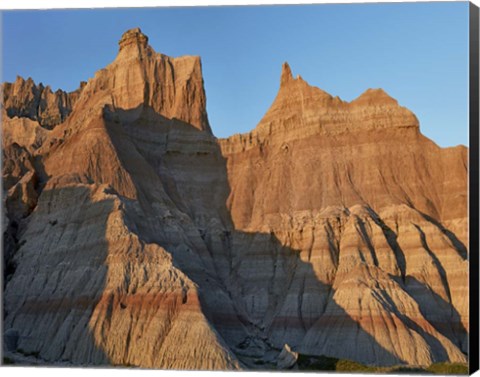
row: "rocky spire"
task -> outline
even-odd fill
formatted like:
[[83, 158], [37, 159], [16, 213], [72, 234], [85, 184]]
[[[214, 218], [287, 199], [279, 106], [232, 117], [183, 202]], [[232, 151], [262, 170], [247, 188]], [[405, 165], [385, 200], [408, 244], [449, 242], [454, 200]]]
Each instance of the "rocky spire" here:
[[130, 46], [137, 46], [140, 48], [146, 48], [148, 45], [148, 37], [144, 34], [142, 32], [140, 28], [134, 28], [125, 32], [122, 36], [119, 42], [119, 52], [126, 48]]
[[280, 85], [283, 86], [292, 80], [293, 80], [293, 78], [290, 66], [289, 65], [287, 62], [284, 62], [282, 66], [281, 81]]
[[114, 61], [104, 69], [98, 72], [88, 86], [88, 91], [82, 100], [82, 106], [89, 108], [91, 102], [102, 106], [107, 103], [124, 110], [130, 110], [141, 107], [150, 108], [156, 113], [168, 119], [176, 119], [191, 125], [199, 130], [211, 132], [206, 109], [206, 97], [203, 85], [203, 80], [200, 57], [196, 56], [170, 57], [161, 53], [157, 53], [148, 43], [149, 39], [138, 27], [124, 32], [119, 41], [119, 51]]

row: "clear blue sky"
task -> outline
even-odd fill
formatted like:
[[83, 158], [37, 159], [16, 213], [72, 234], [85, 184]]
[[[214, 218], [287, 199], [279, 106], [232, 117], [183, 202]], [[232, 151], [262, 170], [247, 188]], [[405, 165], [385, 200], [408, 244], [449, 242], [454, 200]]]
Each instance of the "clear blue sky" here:
[[171, 56], [200, 55], [202, 59], [209, 117], [215, 136], [223, 137], [252, 130], [272, 103], [278, 89], [281, 63], [289, 61], [294, 75], [301, 74], [306, 81], [348, 101], [355, 98], [368, 88], [383, 88], [403, 105], [411, 109], [420, 120], [422, 132], [441, 146], [468, 145], [468, 2], [446, 3], [354, 4], [241, 7], [162, 8], [126, 10], [83, 10], [7, 11], [3, 13], [3, 81], [13, 81], [17, 75], [31, 77], [36, 81], [69, 91], [77, 88], [81, 80], [86, 80], [114, 59], [118, 49], [117, 43], [124, 30], [139, 26], [148, 37], [154, 50]]

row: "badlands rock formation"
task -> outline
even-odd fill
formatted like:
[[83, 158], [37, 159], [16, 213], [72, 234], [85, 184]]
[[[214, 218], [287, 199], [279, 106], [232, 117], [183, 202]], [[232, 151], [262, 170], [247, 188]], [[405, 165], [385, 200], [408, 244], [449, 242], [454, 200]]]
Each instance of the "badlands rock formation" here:
[[30, 77], [26, 81], [19, 75], [14, 83], [5, 83], [2, 88], [3, 94], [3, 105], [9, 118], [17, 117], [30, 119], [38, 121], [40, 125], [46, 128], [52, 128], [56, 125], [62, 123], [68, 116], [85, 83], [82, 82], [80, 88], [74, 92], [68, 93], [58, 89], [54, 94], [49, 86], [45, 87], [42, 84], [36, 85]]
[[286, 353], [332, 356], [374, 365], [427, 365], [439, 361], [466, 362], [468, 321], [467, 148], [440, 148], [420, 133], [417, 117], [380, 89], [367, 91], [349, 104], [293, 76], [287, 64], [283, 65], [278, 96], [258, 126], [251, 133], [218, 140], [213, 135], [208, 121], [200, 58], [194, 57], [171, 58], [155, 52], [139, 28], [123, 34], [116, 59], [73, 93], [52, 90], [22, 79], [3, 86], [2, 128], [5, 284], [5, 329], [18, 335], [17, 354], [32, 355], [43, 363], [104, 364], [162, 368], [213, 369], [256, 368], [262, 360], [282, 365]]

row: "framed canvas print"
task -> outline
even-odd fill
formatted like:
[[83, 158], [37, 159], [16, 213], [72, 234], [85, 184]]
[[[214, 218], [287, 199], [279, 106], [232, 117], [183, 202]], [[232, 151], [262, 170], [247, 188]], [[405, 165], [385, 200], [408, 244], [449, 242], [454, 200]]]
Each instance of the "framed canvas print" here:
[[442, 374], [469, 374], [478, 370], [478, 202], [479, 10], [473, 2], [451, 2], [318, 4], [27, 10], [2, 10], [1, 101], [2, 157], [2, 369], [15, 371], [14, 367], [96, 367], [177, 370]]

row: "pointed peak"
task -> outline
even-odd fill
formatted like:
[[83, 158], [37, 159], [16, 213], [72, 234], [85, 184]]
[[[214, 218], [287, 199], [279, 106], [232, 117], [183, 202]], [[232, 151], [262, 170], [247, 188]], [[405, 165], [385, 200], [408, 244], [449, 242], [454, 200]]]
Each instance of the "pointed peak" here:
[[293, 78], [290, 66], [289, 65], [287, 62], [284, 62], [282, 66], [281, 79], [281, 86], [282, 86], [293, 79]]
[[368, 89], [352, 102], [357, 104], [361, 103], [376, 104], [397, 104], [399, 103], [381, 88], [371, 88]]
[[27, 79], [19, 75], [17, 75], [14, 83], [18, 85], [29, 84], [27, 85], [32, 85], [32, 86], [36, 85], [34, 81], [31, 77], [27, 77]]
[[361, 96], [380, 97], [386, 97], [384, 96], [390, 97], [382, 88], [368, 88]]
[[31, 87], [38, 87], [41, 89], [43, 89], [43, 87], [42, 83], [41, 83], [37, 85], [34, 80], [30, 77], [27, 77], [27, 79], [24, 79], [22, 76], [18, 75], [17, 74], [15, 82], [11, 83], [14, 85], [18, 87], [24, 87], [22, 86]]
[[126, 47], [130, 45], [136, 45], [144, 47], [147, 47], [148, 43], [148, 37], [144, 34], [142, 33], [141, 29], [137, 27], [126, 31], [122, 36], [119, 42], [120, 51]]

